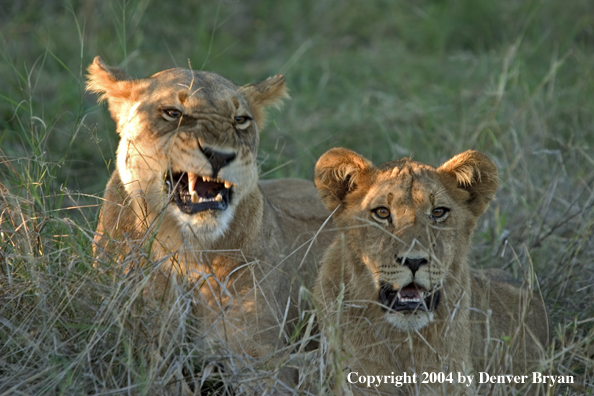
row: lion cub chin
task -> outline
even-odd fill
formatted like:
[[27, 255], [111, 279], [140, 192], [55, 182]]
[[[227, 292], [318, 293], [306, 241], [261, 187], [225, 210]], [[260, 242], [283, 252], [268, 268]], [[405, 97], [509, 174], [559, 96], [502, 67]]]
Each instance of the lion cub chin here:
[[453, 378], [489, 368], [490, 374], [522, 372], [537, 364], [548, 341], [548, 320], [542, 299], [532, 294], [530, 285], [516, 285], [504, 271], [470, 269], [468, 259], [472, 233], [479, 217], [485, 212], [498, 187], [498, 171], [493, 161], [481, 152], [467, 151], [456, 156], [437, 168], [415, 162], [407, 158], [374, 167], [370, 161], [347, 149], [335, 148], [324, 154], [317, 163], [315, 173], [316, 188], [340, 232], [325, 254], [314, 291], [319, 306], [323, 337], [326, 341], [341, 340], [339, 349], [345, 358], [348, 371], [364, 375], [396, 375], [418, 373], [419, 383], [398, 388], [392, 383], [382, 383], [380, 387], [343, 383], [343, 387], [352, 386], [356, 393], [384, 391], [388, 394], [414, 393], [429, 394], [474, 394], [476, 388], [450, 382], [422, 384], [422, 372], [452, 374]]

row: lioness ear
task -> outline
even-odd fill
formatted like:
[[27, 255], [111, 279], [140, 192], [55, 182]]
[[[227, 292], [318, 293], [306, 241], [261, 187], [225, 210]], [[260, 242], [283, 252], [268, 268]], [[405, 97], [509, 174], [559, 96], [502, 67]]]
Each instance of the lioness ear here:
[[333, 148], [326, 152], [318, 161], [315, 168], [315, 184], [321, 198], [328, 210], [332, 212], [343, 202], [347, 194], [355, 190], [362, 180], [362, 176], [374, 167], [371, 162], [354, 152], [344, 148]]
[[456, 187], [466, 192], [463, 197], [469, 209], [474, 215], [478, 217], [484, 213], [495, 194], [498, 187], [499, 180], [497, 167], [493, 161], [486, 155], [474, 150], [469, 150], [455, 156], [439, 167], [437, 171], [444, 179], [444, 185], [455, 183]]
[[119, 118], [124, 104], [131, 99], [134, 91], [134, 86], [139, 82], [121, 70], [107, 66], [98, 55], [88, 69], [86, 88], [87, 91], [100, 95], [98, 101], [100, 102], [107, 100], [109, 105], [109, 109], [113, 119], [117, 122]]
[[269, 106], [280, 107], [283, 98], [289, 98], [286, 86], [284, 75], [276, 75], [261, 82], [242, 86], [239, 90], [239, 92], [245, 95], [252, 110], [253, 111], [256, 123], [260, 129], [263, 129], [266, 121], [266, 115], [265, 108]]

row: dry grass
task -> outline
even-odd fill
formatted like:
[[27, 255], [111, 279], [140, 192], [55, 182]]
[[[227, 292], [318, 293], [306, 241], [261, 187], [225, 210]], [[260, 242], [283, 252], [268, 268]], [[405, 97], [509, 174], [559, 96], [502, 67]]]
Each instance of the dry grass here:
[[[533, 272], [550, 314], [552, 342], [542, 367], [543, 374], [574, 375], [575, 385], [542, 387], [529, 393], [545, 395], [594, 395], [594, 100], [594, 5], [588, 0], [567, 3], [551, 1], [470, 1], [368, 2], [325, 0], [296, 2], [246, 1], [162, 2], [138, 1], [56, 1], [6, 3], [0, 19], [0, 71], [3, 75], [0, 102], [0, 395], [158, 394], [182, 392], [184, 385], [197, 392], [219, 394], [258, 383], [276, 387], [273, 363], [248, 361], [250, 370], [225, 346], [204, 343], [204, 328], [192, 314], [190, 287], [182, 282], [173, 289], [173, 303], [164, 307], [146, 294], [150, 272], [159, 263], [147, 262], [142, 273], [122, 276], [129, 262], [94, 262], [91, 243], [101, 194], [112, 167], [117, 138], [105, 108], [95, 108], [95, 98], [83, 94], [83, 70], [98, 53], [113, 65], [119, 62], [133, 75], [144, 76], [175, 65], [214, 70], [239, 82], [255, 81], [280, 71], [286, 74], [293, 99], [262, 134], [261, 167], [267, 178], [295, 176], [311, 179], [316, 158], [332, 146], [349, 146], [377, 163], [407, 155], [435, 165], [470, 147], [488, 153], [498, 164], [502, 181], [497, 197], [477, 227], [473, 257], [478, 267], [504, 268], [519, 279]], [[337, 339], [328, 336], [317, 351], [292, 355], [288, 363], [298, 368], [302, 394], [328, 394], [332, 386], [346, 383]], [[480, 389], [484, 394], [527, 395], [522, 386], [498, 386]], [[513, 357], [502, 350], [489, 373], [504, 373]], [[308, 338], [308, 325], [315, 311], [303, 312], [302, 337]], [[288, 334], [298, 352], [301, 348], [297, 336]], [[220, 371], [217, 361], [233, 362]]]

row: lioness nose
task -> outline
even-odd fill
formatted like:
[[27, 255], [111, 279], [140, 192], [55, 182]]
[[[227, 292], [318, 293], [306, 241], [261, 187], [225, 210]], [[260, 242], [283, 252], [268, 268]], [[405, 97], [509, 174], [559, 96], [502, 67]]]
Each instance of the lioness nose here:
[[212, 177], [216, 177], [221, 168], [225, 167], [227, 165], [236, 158], [236, 153], [224, 153], [217, 151], [211, 149], [206, 147], [201, 147], [202, 152], [204, 153], [211, 165], [213, 170], [213, 174]]
[[397, 257], [397, 262], [410, 268], [411, 271], [413, 275], [415, 274], [421, 265], [425, 265], [428, 264], [428, 260], [425, 258], [415, 258]]

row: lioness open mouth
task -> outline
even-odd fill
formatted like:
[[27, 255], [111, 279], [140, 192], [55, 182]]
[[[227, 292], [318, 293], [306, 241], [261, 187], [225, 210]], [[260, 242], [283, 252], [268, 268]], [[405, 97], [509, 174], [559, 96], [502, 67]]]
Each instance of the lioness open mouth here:
[[439, 291], [427, 291], [424, 288], [413, 282], [397, 290], [394, 289], [390, 284], [382, 282], [379, 293], [380, 302], [384, 305], [386, 310], [391, 311], [415, 311], [420, 310], [430, 312], [434, 310], [439, 303]]
[[173, 198], [179, 209], [186, 214], [194, 214], [202, 211], [211, 210], [226, 210], [232, 198], [232, 183], [224, 180], [195, 174], [190, 172], [186, 173], [173, 173], [168, 176], [166, 182], [170, 192], [173, 192]]

